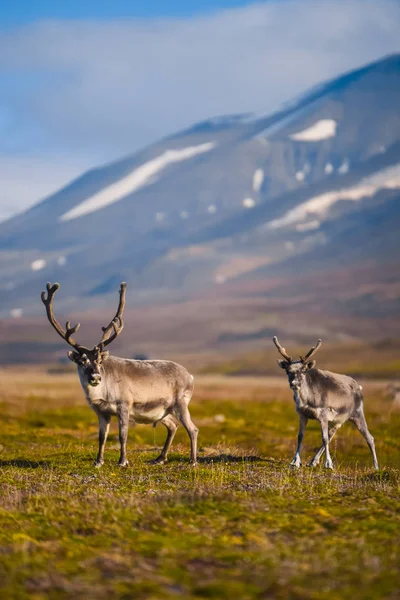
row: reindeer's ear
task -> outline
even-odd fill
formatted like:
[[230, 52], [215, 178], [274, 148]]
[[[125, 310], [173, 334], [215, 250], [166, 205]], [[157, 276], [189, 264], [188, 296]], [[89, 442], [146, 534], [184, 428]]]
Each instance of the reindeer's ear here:
[[289, 366], [289, 363], [287, 361], [278, 359], [277, 362], [280, 368], [285, 369]]
[[311, 369], [315, 368], [316, 362], [316, 361], [312, 360], [314, 361], [311, 361], [307, 362], [305, 366], [307, 370], [310, 369]]
[[101, 357], [103, 361], [104, 360], [108, 358], [110, 353], [108, 352], [110, 351], [104, 351], [101, 353]]
[[80, 358], [80, 354], [76, 352], [72, 351], [69, 351], [67, 354], [69, 359], [73, 362], [78, 363]]

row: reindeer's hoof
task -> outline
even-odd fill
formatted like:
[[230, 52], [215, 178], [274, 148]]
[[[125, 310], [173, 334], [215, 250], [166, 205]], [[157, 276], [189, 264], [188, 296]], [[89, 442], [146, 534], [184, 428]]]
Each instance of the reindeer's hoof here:
[[294, 459], [290, 462], [290, 466], [296, 468], [300, 468], [302, 464], [300, 459]]
[[151, 464], [155, 465], [159, 464], [162, 465], [168, 462], [168, 461], [167, 457], [164, 457], [160, 456], [148, 462]]
[[334, 468], [333, 463], [331, 462], [326, 461], [324, 466], [325, 466], [326, 469], [330, 469], [333, 470]]
[[311, 460], [308, 464], [307, 466], [313, 468], [317, 467], [319, 465], [319, 461], [317, 461]]
[[103, 467], [104, 461], [97, 461], [97, 459], [94, 463], [94, 465], [96, 468], [100, 468], [102, 465]]
[[119, 466], [122, 467], [128, 467], [129, 465], [129, 464], [128, 460], [122, 461], [120, 460], [118, 463]]
[[190, 462], [191, 466], [196, 467], [198, 466], [197, 460], [191, 460]]

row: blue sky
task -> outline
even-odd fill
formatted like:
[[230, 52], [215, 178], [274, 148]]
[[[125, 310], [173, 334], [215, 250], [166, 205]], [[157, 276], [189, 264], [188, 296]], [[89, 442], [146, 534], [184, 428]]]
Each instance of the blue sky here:
[[61, 19], [93, 19], [106, 20], [118, 18], [140, 18], [187, 17], [214, 12], [221, 9], [241, 7], [255, 3], [250, 0], [144, 0], [140, 1], [126, 0], [82, 0], [78, 1], [48, 0], [11, 0], [2, 2], [0, 6], [0, 21], [3, 26], [10, 26], [23, 23], [31, 22], [35, 20], [52, 18]]
[[117, 159], [200, 120], [220, 115], [244, 112], [268, 113], [313, 85], [393, 52], [400, 52], [400, 1], [393, 0], [270, 0], [266, 2], [177, 0], [130, 2], [126, 0], [83, 0], [79, 2], [26, 0], [0, 2], [0, 179], [3, 185], [0, 200], [0, 220], [36, 202], [88, 169]]

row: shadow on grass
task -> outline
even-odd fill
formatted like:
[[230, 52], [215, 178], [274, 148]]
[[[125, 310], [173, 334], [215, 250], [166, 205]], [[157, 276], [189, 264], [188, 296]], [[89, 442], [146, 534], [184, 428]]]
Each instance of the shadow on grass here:
[[[233, 464], [246, 463], [270, 463], [276, 465], [281, 461], [271, 458], [267, 458], [251, 455], [244, 455], [240, 456], [223, 453], [222, 454], [206, 456], [197, 456], [197, 463], [202, 465], [211, 464], [220, 464], [227, 463]], [[144, 461], [144, 465], [154, 465], [153, 461], [160, 453], [160, 448], [135, 449], [128, 457], [131, 466], [135, 465], [135, 454], [145, 454], [149, 455], [149, 460]], [[175, 455], [168, 455], [168, 460], [162, 465], [165, 467], [169, 464], [190, 464], [189, 454]], [[94, 465], [94, 457], [88, 456], [80, 456], [80, 462]], [[114, 465], [114, 461], [106, 457], [105, 464]]]
[[50, 463], [47, 461], [30, 461], [26, 459], [16, 459], [14, 460], [5, 460], [7, 461], [0, 460], [0, 467], [14, 466], [19, 468], [28, 469], [35, 469], [41, 467], [49, 467]]
[[264, 462], [267, 460], [260, 457], [251, 455], [249, 456], [241, 456], [226, 454], [219, 454], [221, 455], [202, 457], [198, 457], [198, 462], [202, 464], [217, 463], [241, 463], [260, 462]]
[[394, 484], [397, 480], [397, 472], [393, 469], [388, 468], [384, 468], [379, 470], [371, 472], [366, 474], [361, 477], [361, 481], [370, 482], [368, 483], [374, 482], [378, 482], [380, 483], [385, 482]]
[[[197, 455], [197, 460], [198, 464], [227, 463], [252, 463], [259, 462], [276, 464], [278, 461], [272, 458], [265, 458], [253, 455], [235, 455], [224, 453], [216, 455], [202, 456]], [[176, 463], [183, 463], [181, 464], [189, 463], [189, 453], [180, 455], [174, 454], [168, 456], [167, 464]], [[150, 455], [154, 454], [158, 456], [161, 450], [160, 446], [155, 448], [138, 449], [134, 450], [134, 453], [145, 453]], [[149, 464], [151, 464], [152, 460], [148, 460]]]
[[[227, 463], [243, 463], [266, 462], [274, 462], [271, 460], [252, 455], [248, 456], [241, 456], [226, 454], [220, 454], [216, 455], [203, 457], [198, 456], [197, 459], [198, 464], [204, 464]], [[174, 456], [168, 458], [168, 463], [189, 463], [189, 458], [184, 456], [180, 457]]]

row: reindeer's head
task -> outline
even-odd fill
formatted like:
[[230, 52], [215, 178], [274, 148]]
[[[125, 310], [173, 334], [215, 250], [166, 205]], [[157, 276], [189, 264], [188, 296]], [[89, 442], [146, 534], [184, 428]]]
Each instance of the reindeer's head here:
[[278, 365], [285, 370], [288, 377], [290, 387], [295, 390], [299, 389], [308, 370], [314, 368], [316, 363], [315, 361], [308, 360], [315, 354], [322, 344], [322, 339], [318, 340], [316, 345], [310, 349], [308, 353], [304, 357], [300, 355], [299, 360], [292, 360], [292, 358], [280, 344], [276, 335], [273, 340], [273, 341], [279, 352], [284, 359], [285, 360], [278, 360]]
[[101, 382], [102, 374], [102, 362], [108, 357], [109, 352], [104, 350], [122, 331], [124, 324], [122, 319], [122, 315], [125, 303], [126, 283], [122, 282], [120, 288], [120, 298], [118, 308], [116, 314], [107, 327], [102, 328], [103, 334], [100, 342], [90, 349], [77, 343], [72, 336], [80, 329], [80, 322], [72, 327], [70, 322], [66, 322], [65, 331], [56, 319], [53, 313], [52, 303], [55, 292], [59, 289], [60, 285], [56, 282], [53, 286], [47, 282], [47, 297], [45, 291], [42, 292], [41, 298], [46, 308], [47, 316], [51, 324], [57, 332], [74, 350], [68, 352], [68, 358], [77, 364], [80, 377], [90, 386], [97, 386]]

